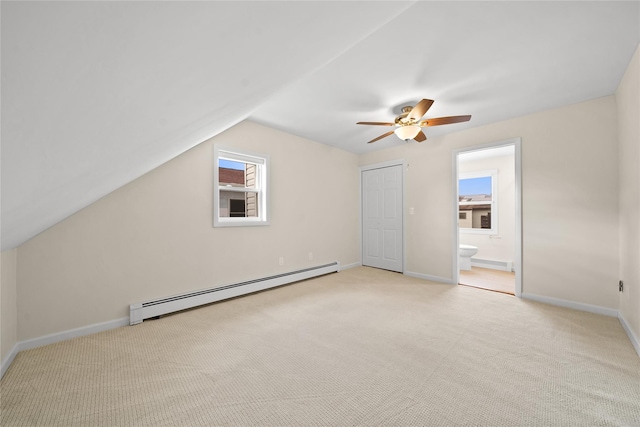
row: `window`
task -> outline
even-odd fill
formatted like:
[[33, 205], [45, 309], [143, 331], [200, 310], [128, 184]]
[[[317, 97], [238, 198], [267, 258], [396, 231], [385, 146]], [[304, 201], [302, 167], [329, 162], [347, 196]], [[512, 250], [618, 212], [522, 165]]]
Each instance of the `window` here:
[[497, 170], [489, 171], [460, 173], [458, 182], [459, 206], [459, 223], [460, 231], [464, 233], [475, 234], [488, 234], [492, 235], [497, 234]]
[[214, 227], [233, 226], [268, 225], [268, 177], [269, 159], [267, 155], [251, 153], [241, 150], [214, 146]]

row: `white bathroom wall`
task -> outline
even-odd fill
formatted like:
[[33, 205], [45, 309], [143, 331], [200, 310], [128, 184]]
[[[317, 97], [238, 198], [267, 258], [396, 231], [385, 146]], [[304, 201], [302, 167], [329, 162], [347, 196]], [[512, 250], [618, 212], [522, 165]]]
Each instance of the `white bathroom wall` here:
[[460, 161], [458, 167], [458, 173], [474, 172], [492, 170], [498, 170], [498, 235], [478, 234], [472, 234], [460, 229], [459, 238], [461, 244], [466, 244], [478, 247], [480, 251], [472, 258], [477, 259], [497, 261], [514, 261], [515, 255], [515, 163], [514, 154], [495, 157], [467, 160], [463, 160], [464, 156], [460, 156]]

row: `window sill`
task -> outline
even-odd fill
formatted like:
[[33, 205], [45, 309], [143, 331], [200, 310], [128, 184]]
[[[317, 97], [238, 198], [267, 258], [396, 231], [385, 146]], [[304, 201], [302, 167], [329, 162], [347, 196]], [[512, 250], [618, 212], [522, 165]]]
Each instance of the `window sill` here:
[[259, 220], [214, 220], [213, 227], [239, 227], [262, 226], [266, 226], [270, 225], [269, 221]]

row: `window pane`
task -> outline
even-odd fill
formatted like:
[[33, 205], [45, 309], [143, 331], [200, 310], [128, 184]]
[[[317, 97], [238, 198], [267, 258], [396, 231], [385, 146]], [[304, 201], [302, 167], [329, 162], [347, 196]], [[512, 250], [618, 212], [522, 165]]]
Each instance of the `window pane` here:
[[471, 178], [459, 180], [459, 189], [460, 201], [486, 201], [490, 202], [492, 199], [492, 179], [489, 175], [485, 177]]
[[229, 217], [246, 217], [246, 201], [242, 199], [229, 199]]
[[247, 192], [227, 191], [221, 190], [219, 198], [219, 217], [224, 218], [233, 217], [237, 218], [242, 217], [251, 218], [255, 218], [259, 216], [258, 207], [258, 193], [252, 192]]
[[250, 163], [242, 163], [225, 159], [219, 159], [219, 185], [222, 187], [235, 187], [258, 188], [257, 174], [260, 166]]
[[246, 192], [246, 217], [259, 217], [258, 206], [258, 200], [259, 196], [258, 193], [252, 192]]
[[459, 228], [488, 229], [492, 229], [492, 217], [491, 219], [493, 197], [492, 192], [492, 176], [484, 176], [459, 179]]
[[220, 158], [219, 161], [219, 167], [230, 169], [240, 170], [244, 170], [244, 163]]
[[246, 163], [245, 166], [245, 188], [258, 188], [258, 176], [259, 166], [254, 164]]
[[268, 183], [269, 155], [250, 153], [240, 149], [228, 149], [215, 144], [214, 149], [214, 160], [216, 180], [213, 184], [214, 190], [214, 198], [213, 227], [269, 225], [268, 213], [269, 209], [268, 202]]

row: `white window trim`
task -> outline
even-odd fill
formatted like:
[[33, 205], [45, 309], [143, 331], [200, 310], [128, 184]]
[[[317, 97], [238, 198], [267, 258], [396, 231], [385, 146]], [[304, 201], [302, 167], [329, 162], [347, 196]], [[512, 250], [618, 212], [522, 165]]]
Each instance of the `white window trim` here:
[[[467, 234], [496, 235], [498, 234], [498, 169], [493, 169], [491, 170], [479, 171], [459, 173], [458, 180], [465, 179], [485, 177], [489, 176], [492, 180], [492, 190], [491, 213], [491, 222], [492, 226], [491, 229], [466, 228], [460, 227], [459, 229], [460, 233]], [[487, 204], [486, 202], [458, 202], [458, 206], [462, 205]]]
[[[218, 145], [214, 145], [213, 204], [213, 227], [220, 227], [249, 226], [262, 226], [270, 224], [269, 219], [270, 206], [269, 201], [269, 188], [270, 160], [268, 155], [250, 152], [242, 149], [226, 147]], [[243, 187], [220, 187], [219, 182], [219, 158], [246, 163], [252, 163], [260, 166], [260, 173], [258, 176], [259, 189], [255, 189]], [[220, 217], [220, 191], [243, 192], [254, 192], [258, 193], [258, 217]]]

